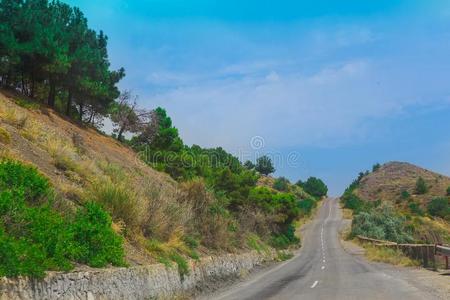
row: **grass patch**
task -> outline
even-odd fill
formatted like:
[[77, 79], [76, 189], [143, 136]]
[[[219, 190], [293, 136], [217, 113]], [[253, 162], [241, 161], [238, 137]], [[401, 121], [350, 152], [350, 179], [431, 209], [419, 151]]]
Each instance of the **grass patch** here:
[[27, 109], [36, 110], [40, 108], [40, 104], [36, 102], [22, 98], [17, 98], [16, 100], [15, 98], [15, 103], [20, 106]]
[[27, 114], [17, 111], [19, 110], [13, 109], [8, 109], [2, 113], [2, 117], [4, 121], [5, 122], [15, 127], [20, 129], [24, 127], [28, 119], [28, 118]]
[[290, 259], [294, 256], [291, 252], [283, 251], [278, 251], [277, 254], [277, 261], [285, 261]]
[[9, 133], [6, 129], [0, 127], [0, 143], [7, 144], [9, 144], [11, 141], [11, 137]]
[[251, 249], [255, 250], [259, 253], [265, 252], [266, 254], [269, 250], [269, 246], [261, 240], [258, 236], [254, 234], [250, 234], [247, 238], [247, 246]]
[[421, 263], [406, 256], [405, 256], [401, 250], [391, 248], [376, 246], [369, 244], [362, 244], [366, 252], [366, 256], [369, 260], [378, 262], [382, 262], [400, 266], [419, 266]]
[[105, 176], [100, 178], [93, 184], [88, 193], [90, 198], [102, 205], [105, 209], [109, 211], [115, 221], [123, 221], [126, 225], [128, 229], [134, 228], [140, 224], [140, 217], [138, 201], [138, 196], [131, 187], [128, 181], [118, 182], [111, 180], [111, 178]]

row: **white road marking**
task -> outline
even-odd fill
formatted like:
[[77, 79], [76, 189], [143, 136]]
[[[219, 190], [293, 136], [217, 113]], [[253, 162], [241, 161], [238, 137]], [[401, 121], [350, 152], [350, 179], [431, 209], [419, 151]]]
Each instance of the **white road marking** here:
[[323, 261], [324, 264], [326, 262], [324, 258]]
[[325, 266], [322, 266], [321, 269], [324, 270], [325, 268]]
[[311, 288], [315, 288], [318, 283], [318, 281], [316, 280], [311, 287]]

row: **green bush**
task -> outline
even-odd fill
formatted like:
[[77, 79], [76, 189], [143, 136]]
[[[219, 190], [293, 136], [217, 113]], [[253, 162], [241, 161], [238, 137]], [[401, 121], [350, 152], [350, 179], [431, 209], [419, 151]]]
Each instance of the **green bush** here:
[[375, 172], [380, 169], [381, 165], [379, 163], [375, 163], [377, 164], [374, 164], [372, 168], [372, 172]]
[[316, 207], [317, 204], [315, 200], [311, 198], [306, 198], [308, 199], [305, 199], [298, 201], [298, 206], [300, 210], [300, 215], [305, 216], [307, 216], [311, 214], [313, 208]]
[[395, 213], [394, 208], [386, 206], [382, 206], [377, 208], [372, 208], [366, 211], [361, 211], [354, 215], [351, 231], [351, 236], [355, 236], [360, 235], [372, 238], [392, 241], [394, 242], [403, 243], [412, 242], [413, 240], [410, 232], [405, 225], [405, 218]]
[[428, 203], [427, 208], [428, 213], [433, 216], [437, 216], [443, 218], [449, 218], [450, 214], [450, 207], [449, 200], [448, 198], [440, 197], [436, 197], [438, 198], [434, 198]]
[[309, 177], [306, 182], [303, 182], [299, 181], [299, 185], [309, 194], [317, 198], [321, 198], [327, 195], [328, 189], [324, 182], [320, 179], [315, 177]]
[[407, 200], [405, 199], [409, 199], [410, 198], [410, 194], [409, 193], [407, 190], [403, 190], [401, 193], [401, 198]]
[[289, 187], [290, 183], [288, 179], [284, 177], [280, 177], [276, 179], [273, 184], [273, 188], [277, 190], [282, 192], [286, 192], [289, 191]]
[[446, 191], [447, 196], [450, 196], [450, 186], [449, 186]]
[[[47, 180], [33, 168], [14, 161], [1, 161], [0, 167], [0, 276], [12, 277], [22, 275], [26, 275], [34, 277], [43, 277], [46, 270], [69, 270], [73, 267], [72, 261], [84, 263], [94, 266], [103, 266], [109, 263], [118, 265], [123, 263], [123, 255], [122, 240], [112, 231], [110, 217], [101, 208], [92, 204], [87, 204], [85, 208], [81, 208], [75, 217], [67, 216], [65, 218], [51, 208], [51, 199], [52, 191]], [[35, 199], [40, 199], [40, 203], [36, 203]]]
[[419, 177], [416, 182], [416, 188], [415, 190], [417, 194], [424, 194], [428, 192], [428, 187], [425, 181], [422, 177]]
[[73, 237], [74, 243], [77, 247], [76, 260], [94, 267], [103, 267], [110, 263], [113, 265], [120, 266], [125, 264], [123, 259], [124, 255], [123, 245], [123, 239], [114, 232], [111, 227], [112, 223], [111, 218], [108, 213], [103, 210], [99, 205], [93, 202], [88, 202], [83, 208], [79, 209], [74, 221], [70, 226]]
[[424, 212], [420, 206], [419, 203], [415, 202], [412, 202], [408, 204], [408, 206], [411, 212], [420, 216], [423, 216], [424, 214]]
[[21, 191], [26, 201], [33, 202], [49, 195], [50, 191], [50, 186], [48, 180], [40, 174], [37, 171], [34, 167], [28, 166], [16, 161], [10, 160], [2, 160], [0, 163], [0, 191], [5, 190], [10, 190]]

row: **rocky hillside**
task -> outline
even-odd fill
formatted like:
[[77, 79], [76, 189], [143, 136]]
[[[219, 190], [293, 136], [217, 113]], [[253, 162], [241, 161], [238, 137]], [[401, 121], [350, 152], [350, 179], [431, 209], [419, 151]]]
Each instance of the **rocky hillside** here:
[[[433, 172], [405, 162], [390, 162], [383, 165], [373, 172], [363, 177], [360, 181], [358, 189], [355, 192], [360, 198], [371, 201], [380, 200], [394, 201], [399, 200], [409, 194], [411, 198], [422, 204], [426, 203], [434, 197], [446, 196], [448, 187], [450, 186], [450, 177]], [[423, 178], [426, 184], [428, 191], [422, 194], [417, 193], [416, 188], [416, 183], [419, 178]]]

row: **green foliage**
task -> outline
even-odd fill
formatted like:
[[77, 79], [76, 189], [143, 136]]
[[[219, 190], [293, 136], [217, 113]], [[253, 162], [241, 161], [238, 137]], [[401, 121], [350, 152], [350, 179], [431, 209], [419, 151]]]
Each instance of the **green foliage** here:
[[436, 197], [438, 198], [433, 198], [427, 205], [427, 210], [430, 215], [448, 219], [450, 216], [450, 206], [449, 199], [444, 197]]
[[22, 275], [27, 275], [35, 277], [43, 277], [46, 270], [71, 270], [73, 261], [89, 264], [93, 266], [103, 266], [108, 263], [123, 265], [123, 255], [122, 240], [111, 229], [110, 217], [99, 207], [88, 203], [85, 208], [81, 208], [74, 218], [70, 216], [63, 217], [51, 208], [52, 192], [47, 179], [42, 176], [33, 168], [14, 161], [7, 160], [0, 162], [0, 276], [12, 277]]
[[311, 198], [306, 198], [308, 199], [299, 200], [298, 204], [300, 211], [300, 215], [305, 216], [309, 216], [311, 213], [313, 208], [317, 206], [315, 199]]
[[354, 215], [351, 232], [352, 236], [360, 235], [372, 238], [386, 240], [401, 243], [407, 243], [413, 241], [410, 230], [409, 231], [405, 225], [406, 218], [396, 214], [393, 208], [386, 206], [381, 206], [381, 207], [369, 209], [368, 211], [361, 211]]
[[407, 190], [403, 190], [401, 193], [401, 198], [407, 200], [405, 199], [409, 199], [410, 198], [410, 194], [409, 193]]
[[290, 183], [288, 179], [284, 177], [280, 177], [274, 180], [273, 188], [279, 191], [283, 192], [287, 192], [289, 191], [289, 187]]
[[423, 216], [424, 214], [424, 212], [420, 206], [420, 204], [416, 202], [412, 202], [408, 204], [408, 206], [410, 210], [413, 214], [418, 214], [416, 215]]
[[271, 246], [277, 249], [286, 249], [290, 246], [292, 245], [296, 245], [300, 243], [300, 239], [295, 235], [295, 227], [291, 224], [290, 223], [284, 233], [278, 234], [273, 235], [270, 241]]
[[74, 221], [69, 227], [73, 233], [73, 238], [77, 248], [76, 260], [94, 267], [103, 267], [110, 263], [117, 266], [125, 265], [123, 258], [124, 256], [123, 243], [123, 239], [114, 232], [111, 227], [112, 223], [111, 218], [99, 205], [93, 202], [88, 202], [84, 208], [79, 209]]
[[242, 165], [249, 170], [253, 170], [256, 167], [254, 163], [249, 160], [248, 160]]
[[446, 191], [447, 196], [450, 196], [450, 186], [449, 186]]
[[377, 164], [374, 164], [372, 168], [372, 172], [376, 172], [381, 166], [379, 163], [375, 163]]
[[266, 155], [262, 155], [264, 156], [259, 157], [256, 162], [255, 170], [264, 175], [268, 175], [276, 171], [273, 165], [272, 160]]
[[17, 161], [9, 160], [2, 160], [0, 163], [0, 191], [9, 190], [20, 191], [25, 199], [30, 202], [35, 202], [41, 198], [48, 196], [50, 192], [50, 186], [48, 180], [37, 172], [37, 170], [33, 167], [25, 165]]
[[[80, 119], [94, 124], [100, 114], [105, 114], [108, 106], [119, 94], [116, 85], [124, 75], [124, 70], [110, 71], [110, 64], [107, 52], [107, 37], [101, 32], [97, 33], [88, 28], [87, 21], [82, 12], [78, 9], [61, 2], [44, 0], [39, 1], [31, 0], [18, 1], [6, 0], [0, 2], [0, 62], [0, 70], [1, 84], [17, 90], [20, 88], [23, 93], [30, 97], [45, 101], [52, 107], [66, 107], [65, 111], [70, 116], [74, 110], [78, 113]], [[35, 108], [24, 100], [20, 100], [18, 104], [31, 108]], [[83, 118], [87, 111], [89, 114], [88, 118]]]
[[324, 182], [320, 179], [315, 177], [309, 177], [306, 182], [302, 183], [300, 180], [299, 184], [307, 193], [317, 198], [321, 198], [327, 195], [328, 189]]
[[422, 177], [419, 177], [416, 182], [416, 186], [415, 190], [417, 194], [424, 194], [428, 192], [428, 187], [425, 181]]

